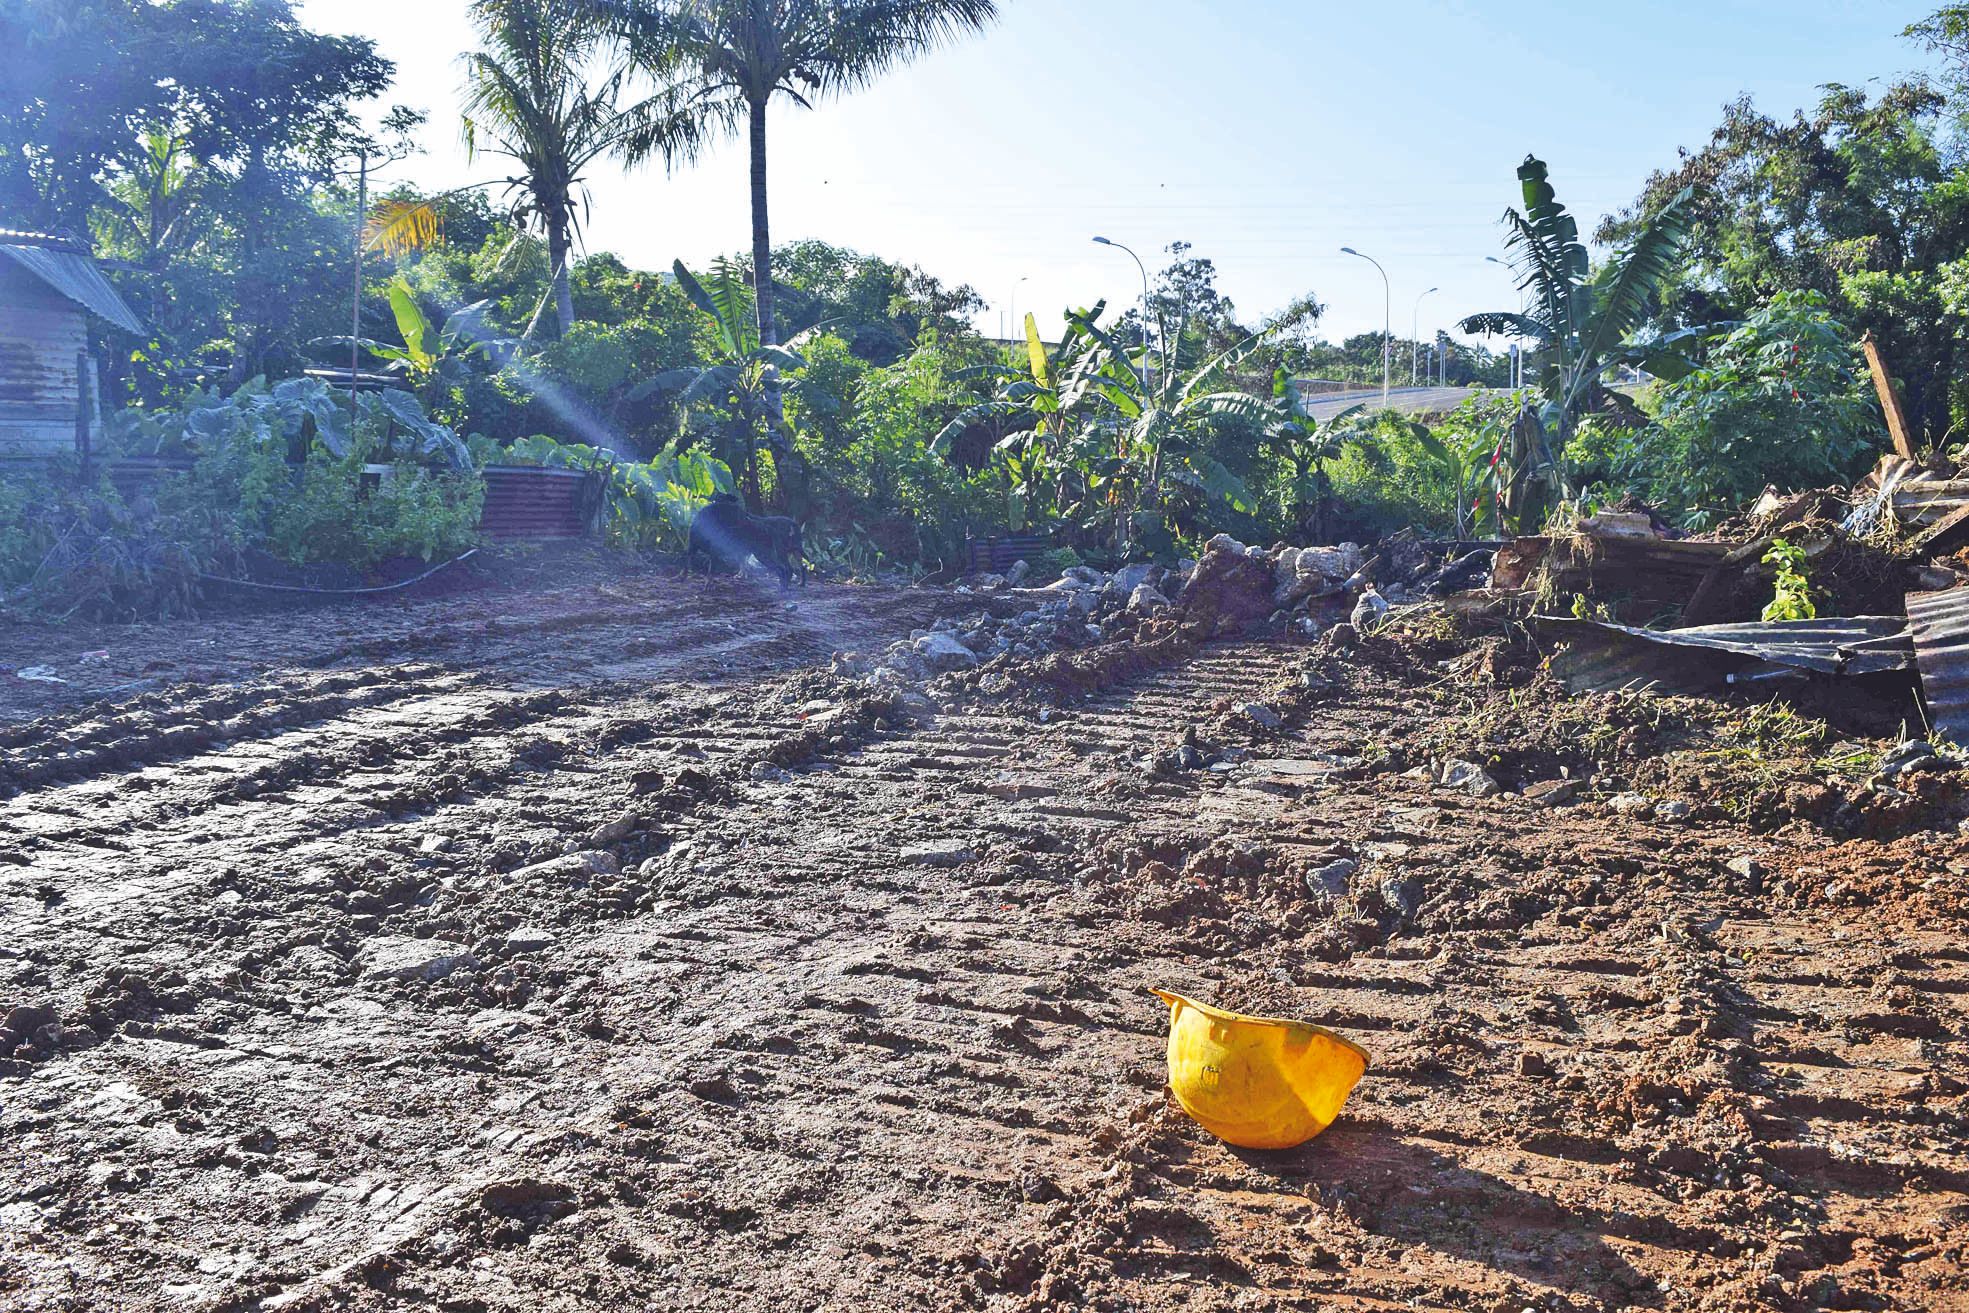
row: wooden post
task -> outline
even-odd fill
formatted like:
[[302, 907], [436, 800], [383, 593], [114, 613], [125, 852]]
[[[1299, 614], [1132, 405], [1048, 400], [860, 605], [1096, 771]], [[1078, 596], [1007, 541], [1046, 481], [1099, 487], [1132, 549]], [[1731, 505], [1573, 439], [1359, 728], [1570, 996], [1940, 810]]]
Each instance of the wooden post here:
[[1887, 369], [1878, 345], [1869, 331], [1862, 339], [1861, 345], [1881, 404], [1896, 453], [1912, 462], [1920, 460], [1913, 444], [1901, 398]]
[[87, 350], [83, 349], [77, 353], [76, 382], [77, 392], [75, 446], [79, 459], [81, 483], [85, 486], [89, 483], [92, 451], [91, 359]]

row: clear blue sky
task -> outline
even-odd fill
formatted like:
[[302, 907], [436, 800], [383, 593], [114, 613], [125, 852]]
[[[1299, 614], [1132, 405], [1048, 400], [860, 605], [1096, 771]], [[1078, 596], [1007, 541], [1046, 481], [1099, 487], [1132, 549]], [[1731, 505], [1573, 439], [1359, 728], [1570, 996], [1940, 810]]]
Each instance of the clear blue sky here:
[[[1747, 91], [1770, 113], [1812, 105], [1823, 83], [1862, 84], [1924, 67], [1924, 56], [1898, 34], [1935, 7], [1929, 0], [1671, 0], [1631, 7], [1582, 0], [1005, 0], [995, 29], [813, 112], [783, 105], [772, 124], [774, 239], [820, 238], [921, 265], [944, 279], [971, 283], [992, 305], [979, 326], [993, 332], [1014, 298], [1051, 328], [1063, 306], [1139, 296], [1140, 278], [1125, 255], [1090, 244], [1096, 232], [1135, 247], [1154, 270], [1161, 246], [1181, 238], [1214, 261], [1247, 323], [1312, 290], [1330, 309], [1322, 331], [1334, 338], [1382, 326], [1380, 277], [1337, 249], [1350, 244], [1382, 261], [1392, 277], [1396, 332], [1406, 336], [1420, 292], [1424, 335], [1471, 311], [1516, 304], [1506, 272], [1482, 258], [1500, 252], [1496, 217], [1515, 199], [1513, 169], [1528, 150], [1549, 160], [1561, 196], [1587, 224], [1632, 200], [1646, 174], [1707, 139], [1725, 101]], [[749, 240], [744, 148], [737, 141], [678, 175], [596, 168], [588, 244], [649, 268], [744, 248]], [[457, 133], [458, 54], [471, 43], [463, 0], [301, 0], [311, 26], [372, 36], [400, 68], [393, 99], [431, 112], [426, 155], [399, 166], [398, 174], [437, 187], [501, 173], [496, 160], [467, 167]]]

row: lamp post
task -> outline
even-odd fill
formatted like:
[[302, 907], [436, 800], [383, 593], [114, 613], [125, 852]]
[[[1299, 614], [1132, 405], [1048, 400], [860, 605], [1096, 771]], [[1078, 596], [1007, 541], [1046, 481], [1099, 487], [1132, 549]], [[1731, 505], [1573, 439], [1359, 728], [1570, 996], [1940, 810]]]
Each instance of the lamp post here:
[[1015, 283], [1011, 298], [1011, 316], [1010, 335], [1015, 340], [1024, 338], [1024, 333], [1017, 315], [1017, 298], [1019, 286], [1029, 279], [1029, 276], [1021, 276]]
[[[1144, 358], [1141, 376], [1145, 393], [1149, 390], [1148, 353], [1150, 326], [1150, 286], [1146, 268], [1139, 256], [1129, 247], [1100, 235], [1091, 239], [1097, 244], [1123, 250], [1135, 260], [1141, 273], [1143, 288], [1142, 306], [1143, 314]], [[1165, 356], [1168, 346], [1166, 337], [1162, 345]]]
[[1427, 296], [1438, 292], [1440, 288], [1432, 287], [1420, 295], [1416, 300], [1414, 316], [1412, 322], [1412, 335], [1413, 355], [1411, 385], [1415, 385], [1420, 381], [1421, 347], [1419, 339], [1419, 309], [1422, 302]]
[[[1510, 375], [1512, 389], [1516, 390], [1522, 387], [1522, 374], [1523, 350], [1514, 340], [1511, 344], [1511, 366]], [[1496, 264], [1507, 269], [1512, 268], [1506, 262], [1493, 256], [1485, 256], [1486, 262]]]
[[1391, 286], [1385, 269], [1378, 262], [1350, 247], [1342, 247], [1342, 253], [1366, 260], [1380, 272], [1384, 282], [1384, 381], [1382, 399], [1384, 410], [1389, 405], [1391, 388], [1392, 350]]

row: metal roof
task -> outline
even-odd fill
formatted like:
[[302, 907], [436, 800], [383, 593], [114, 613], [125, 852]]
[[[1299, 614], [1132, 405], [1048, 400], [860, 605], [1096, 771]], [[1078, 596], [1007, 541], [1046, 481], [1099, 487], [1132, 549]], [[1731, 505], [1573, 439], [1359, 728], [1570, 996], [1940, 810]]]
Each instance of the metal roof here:
[[1969, 587], [1907, 595], [1906, 600], [1918, 669], [1934, 727], [1956, 743], [1969, 742]]
[[[1912, 664], [1907, 621], [1897, 617], [1855, 617], [1706, 626], [1675, 630], [1652, 630], [1563, 616], [1534, 616], [1539, 630], [1577, 640], [1563, 658], [1554, 659], [1554, 671], [1574, 692], [1654, 685], [1661, 691], [1692, 692], [1726, 682], [1729, 673], [1770, 675], [1769, 666], [1822, 674], [1865, 675], [1905, 670]], [[1965, 662], [1965, 695], [1969, 697], [1969, 662]]]
[[0, 256], [13, 260], [63, 296], [79, 304], [106, 321], [129, 332], [141, 334], [145, 331], [138, 317], [106, 279], [87, 250], [71, 240], [46, 235], [0, 230]]

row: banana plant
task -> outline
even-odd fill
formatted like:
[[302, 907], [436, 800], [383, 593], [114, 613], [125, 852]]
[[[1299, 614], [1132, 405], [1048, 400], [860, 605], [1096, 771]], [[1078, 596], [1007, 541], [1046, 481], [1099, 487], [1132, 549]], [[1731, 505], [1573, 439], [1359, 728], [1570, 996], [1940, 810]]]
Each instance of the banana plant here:
[[1201, 447], [1208, 420], [1217, 417], [1244, 418], [1266, 424], [1275, 414], [1272, 401], [1229, 386], [1241, 364], [1264, 345], [1265, 333], [1255, 334], [1187, 374], [1167, 359], [1153, 381], [1147, 367], [1146, 348], [1126, 344], [1087, 315], [1070, 315], [1068, 321], [1097, 344], [1062, 391], [1061, 409], [1071, 415], [1092, 409], [1096, 423], [1113, 436], [1115, 464], [1109, 501], [1115, 512], [1119, 544], [1125, 550], [1139, 529], [1164, 520], [1166, 511], [1186, 501], [1220, 502], [1246, 514], [1257, 510], [1255, 499], [1241, 479]]
[[987, 421], [1012, 427], [994, 448], [1011, 478], [1014, 512], [1031, 509], [1049, 492], [1060, 513], [1080, 513], [1090, 527], [1111, 522], [1117, 546], [1127, 549], [1139, 529], [1162, 521], [1165, 511], [1188, 502], [1221, 502], [1246, 513], [1257, 509], [1247, 485], [1200, 446], [1206, 421], [1215, 416], [1271, 417], [1269, 402], [1227, 386], [1239, 365], [1263, 344], [1258, 334], [1186, 375], [1168, 364], [1151, 380], [1143, 347], [1124, 343], [1099, 322], [1106, 305], [1067, 313], [1068, 330], [1056, 351], [1047, 351], [1031, 315], [1026, 319], [1027, 359], [1025, 371], [1004, 371], [993, 399], [960, 413], [934, 438], [933, 447], [944, 451], [961, 434]]
[[1317, 541], [1327, 538], [1334, 489], [1325, 467], [1351, 446], [1371, 451], [1374, 435], [1365, 404], [1352, 405], [1323, 421], [1315, 416], [1290, 373], [1282, 367], [1274, 371], [1272, 397], [1275, 415], [1267, 429], [1267, 440], [1287, 461], [1292, 472], [1281, 490], [1281, 509], [1292, 522], [1308, 529]]
[[747, 500], [756, 508], [760, 503], [759, 450], [762, 438], [782, 477], [793, 455], [794, 430], [786, 423], [779, 397], [791, 390], [810, 406], [830, 410], [840, 404], [790, 372], [805, 369], [805, 361], [794, 347], [822, 326], [807, 331], [786, 347], [762, 343], [753, 309], [753, 294], [743, 270], [722, 257], [714, 261], [709, 282], [701, 281], [678, 260], [672, 267], [676, 281], [691, 303], [709, 319], [716, 358], [710, 365], [666, 370], [629, 392], [628, 400], [640, 400], [659, 392], [674, 393], [688, 424], [690, 413], [706, 405], [720, 408], [730, 418], [716, 429], [724, 463], [743, 470]]
[[1691, 328], [1645, 342], [1630, 340], [1649, 317], [1657, 287], [1672, 275], [1693, 223], [1693, 188], [1683, 189], [1646, 222], [1629, 249], [1618, 253], [1596, 281], [1576, 222], [1557, 198], [1545, 163], [1529, 155], [1517, 170], [1524, 210], [1509, 209], [1504, 216], [1510, 261], [1526, 299], [1524, 310], [1488, 312], [1464, 318], [1459, 326], [1466, 333], [1526, 338], [1536, 343], [1541, 405], [1526, 406], [1514, 431], [1509, 454], [1517, 463], [1506, 479], [1512, 490], [1506, 514], [1534, 530], [1557, 502], [1576, 493], [1562, 459], [1580, 417], [1600, 399], [1606, 374], [1620, 365], [1637, 365], [1668, 380], [1685, 376], [1695, 365], [1676, 348], [1702, 334]]
[[[1001, 364], [985, 368], [979, 375], [996, 381], [991, 399], [960, 411], [931, 441], [932, 450], [946, 455], [961, 436], [983, 425], [998, 434], [991, 451], [1002, 462], [1007, 478], [1008, 523], [1019, 530], [1071, 499], [1072, 467], [1064, 457], [1069, 444], [1069, 416], [1063, 413], [1060, 381], [1063, 373], [1079, 377], [1079, 364], [1093, 340], [1072, 327], [1056, 349], [1049, 349], [1040, 334], [1034, 314], [1025, 318], [1025, 358], [1016, 366]], [[1090, 313], [1098, 317], [1105, 303]]]
[[453, 388], [466, 382], [473, 357], [502, 362], [517, 345], [513, 340], [490, 336], [483, 318], [490, 301], [480, 301], [459, 308], [439, 324], [426, 314], [406, 276], [397, 274], [386, 286], [386, 295], [402, 341], [398, 344], [370, 338], [333, 337], [316, 340], [315, 346], [346, 348], [353, 344], [385, 364], [386, 372], [403, 374], [426, 405], [436, 405]]

